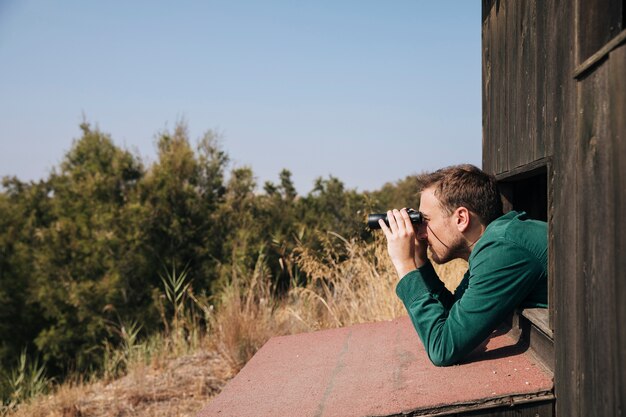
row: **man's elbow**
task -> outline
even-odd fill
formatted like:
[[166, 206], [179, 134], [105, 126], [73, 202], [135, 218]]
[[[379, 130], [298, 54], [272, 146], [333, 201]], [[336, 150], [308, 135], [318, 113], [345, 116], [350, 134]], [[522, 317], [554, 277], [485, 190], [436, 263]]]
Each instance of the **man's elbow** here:
[[437, 358], [431, 358], [431, 361], [434, 366], [441, 367], [446, 367], [451, 366], [457, 363], [457, 361], [447, 360], [449, 359]]
[[460, 359], [456, 354], [452, 353], [444, 354], [446, 353], [433, 352], [429, 352], [428, 356], [431, 362], [434, 366], [441, 367], [446, 367], [454, 365], [458, 363]]

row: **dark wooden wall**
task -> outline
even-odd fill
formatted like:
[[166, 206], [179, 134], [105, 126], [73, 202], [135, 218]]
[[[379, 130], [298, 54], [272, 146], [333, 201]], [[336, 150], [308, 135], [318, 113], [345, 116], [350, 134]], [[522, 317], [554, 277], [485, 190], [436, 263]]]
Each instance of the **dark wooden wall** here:
[[547, 172], [551, 296], [550, 301], [550, 320], [554, 331], [556, 416], [626, 416], [626, 220], [626, 59], [626, 1], [622, 0], [491, 0], [484, 0], [483, 8], [483, 168], [501, 178], [545, 165]]

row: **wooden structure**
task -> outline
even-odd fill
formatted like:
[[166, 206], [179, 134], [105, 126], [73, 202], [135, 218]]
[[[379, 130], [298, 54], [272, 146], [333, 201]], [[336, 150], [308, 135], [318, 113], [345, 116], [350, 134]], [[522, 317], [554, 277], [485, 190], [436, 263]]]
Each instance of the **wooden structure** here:
[[626, 0], [484, 0], [482, 4], [483, 82], [483, 168], [499, 177], [509, 207], [525, 210], [549, 222], [549, 309], [540, 343], [547, 360], [553, 360], [557, 416], [626, 416], [626, 222], [621, 219], [626, 211]]

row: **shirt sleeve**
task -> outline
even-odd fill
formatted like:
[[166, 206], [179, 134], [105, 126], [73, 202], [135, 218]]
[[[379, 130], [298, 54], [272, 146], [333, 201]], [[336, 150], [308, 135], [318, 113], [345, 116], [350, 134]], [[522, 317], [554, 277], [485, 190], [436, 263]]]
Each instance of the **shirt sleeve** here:
[[452, 305], [454, 301], [454, 297], [439, 278], [431, 263], [429, 261], [421, 267], [407, 274], [398, 284], [396, 288], [396, 293], [403, 301], [407, 300], [411, 301], [415, 298], [422, 294], [429, 294], [434, 298], [440, 301], [443, 305], [449, 309]]
[[451, 294], [442, 292], [443, 283], [438, 279], [439, 284], [435, 283], [431, 274], [437, 276], [430, 264], [431, 273], [425, 266], [404, 276], [398, 284], [395, 292], [403, 302], [414, 326], [433, 364], [440, 366], [447, 366], [456, 363], [485, 340], [498, 325], [518, 306], [537, 284], [542, 272], [541, 262], [526, 249], [511, 241], [500, 239], [482, 245], [473, 255], [471, 260], [467, 287], [461, 297], [455, 301]]

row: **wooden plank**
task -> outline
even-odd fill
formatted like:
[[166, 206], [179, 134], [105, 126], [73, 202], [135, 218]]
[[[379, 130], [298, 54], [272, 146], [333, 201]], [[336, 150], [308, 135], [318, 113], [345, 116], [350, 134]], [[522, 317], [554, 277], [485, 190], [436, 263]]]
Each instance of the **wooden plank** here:
[[581, 172], [581, 187], [578, 195], [581, 211], [579, 244], [582, 261], [581, 290], [584, 294], [586, 313], [578, 324], [585, 336], [584, 344], [578, 347], [582, 354], [582, 372], [585, 377], [581, 382], [581, 403], [583, 415], [619, 415], [611, 388], [615, 380], [615, 365], [617, 356], [616, 323], [612, 318], [616, 317], [615, 278], [615, 225], [606, 220], [615, 218], [615, 206], [612, 201], [613, 142], [609, 116], [609, 67], [605, 62], [578, 83], [578, 98], [579, 118], [577, 138], [580, 148], [578, 164]]
[[596, 64], [603, 59], [614, 49], [626, 42], [626, 30], [624, 30], [606, 44], [604, 46], [576, 68], [574, 72], [574, 77], [578, 78], [583, 75], [586, 71], [590, 69]]
[[492, 67], [492, 90], [493, 101], [495, 106], [493, 115], [498, 115], [494, 123], [495, 127], [495, 131], [491, 137], [492, 144], [491, 153], [491, 160], [492, 168], [491, 173], [496, 173], [500, 172], [502, 163], [503, 155], [505, 151], [502, 147], [502, 143], [506, 142], [506, 134], [505, 130], [507, 114], [505, 90], [506, 84], [505, 72], [506, 70], [506, 46], [505, 42], [506, 36], [506, 11], [501, 2], [492, 13], [495, 14], [493, 43], [492, 50], [492, 57], [495, 57]]
[[508, 171], [497, 174], [496, 177], [498, 181], [502, 181], [510, 179], [513, 177], [518, 180], [521, 179], [536, 175], [540, 172], [545, 171], [550, 162], [551, 157], [545, 157], [532, 162]]
[[482, 19], [483, 23], [487, 20], [491, 12], [491, 10], [494, 5], [494, 0], [482, 0]]
[[491, 158], [491, 154], [489, 150], [492, 144], [491, 135], [491, 123], [493, 112], [493, 98], [491, 92], [491, 51], [492, 49], [491, 40], [493, 32], [491, 28], [491, 20], [488, 13], [491, 9], [491, 2], [483, 0], [483, 18], [481, 38], [482, 40], [482, 130], [482, 169], [491, 173], [491, 168], [490, 164]]
[[517, 48], [513, 47], [517, 44], [515, 6], [517, 2], [512, 0], [502, 2], [503, 6], [500, 6], [506, 11], [505, 22], [505, 39], [504, 43], [505, 55], [504, 81], [507, 85], [503, 88], [505, 121], [504, 134], [499, 140], [502, 141], [501, 146], [501, 152], [498, 169], [498, 173], [510, 170], [509, 160], [511, 153], [515, 153], [518, 150], [516, 138], [516, 109], [514, 105], [514, 98], [517, 94], [516, 85], [517, 76], [516, 64]]
[[[560, 79], [564, 76], [557, 73], [556, 57], [559, 49], [563, 46], [559, 42], [559, 31], [555, 26], [556, 24], [567, 25], [567, 23], [558, 20], [557, 10], [562, 4], [551, 2], [540, 2], [541, 6], [537, 13], [543, 17], [543, 29], [541, 35], [541, 47], [543, 51], [542, 68], [543, 77], [542, 86], [537, 90], [543, 94], [541, 136], [545, 137], [546, 155], [556, 155], [555, 142], [564, 140], [559, 127], [567, 115], [559, 113], [560, 109], [558, 104], [562, 99], [564, 91], [560, 84]], [[554, 329], [555, 311], [555, 282], [558, 278], [555, 271], [556, 263], [552, 262], [553, 272], [550, 276], [548, 283], [549, 287], [549, 305], [551, 325]], [[551, 176], [552, 185], [549, 189], [549, 193], [553, 198], [550, 202], [552, 206], [548, 213], [549, 219], [553, 219], [557, 204], [554, 199], [554, 187], [560, 187], [560, 183]], [[553, 221], [549, 221], [549, 239], [552, 243], [549, 247], [550, 254], [549, 261], [556, 259], [553, 248], [556, 234]], [[563, 28], [565, 30], [572, 25], [568, 25]], [[570, 123], [574, 123], [573, 116]], [[573, 125], [570, 129], [573, 133]]]
[[575, 86], [571, 74], [574, 63], [572, 44], [574, 15], [573, 3], [567, 0], [543, 2], [546, 18], [547, 66], [546, 129], [553, 151], [553, 171], [554, 175], [553, 200], [554, 205], [553, 218], [549, 233], [554, 241], [551, 252], [555, 261], [555, 271], [551, 280], [554, 286], [554, 297], [550, 306], [555, 336], [555, 374], [556, 414], [560, 416], [579, 416], [578, 391], [581, 376], [578, 346], [582, 346], [583, 339], [577, 324], [584, 316], [582, 293], [579, 289], [578, 275], [581, 264], [577, 243], [579, 222], [581, 213], [577, 205], [577, 159], [578, 145], [575, 139]]
[[547, 168], [547, 212], [548, 234], [548, 317], [549, 327], [552, 331], [554, 328], [554, 291], [556, 275], [555, 273], [556, 261], [554, 254], [555, 237], [554, 228], [554, 192], [555, 186], [552, 159], [550, 159]]
[[[493, 49], [497, 52], [495, 64], [495, 73], [498, 78], [494, 77], [493, 90], [494, 102], [496, 106], [493, 113], [500, 111], [501, 112], [497, 118], [496, 129], [495, 135], [492, 136], [493, 145], [492, 152], [492, 165], [494, 174], [500, 171], [500, 164], [502, 152], [501, 144], [505, 138], [505, 127], [506, 111], [504, 111], [506, 99], [503, 88], [506, 84], [504, 69], [506, 62], [506, 51], [505, 47], [506, 31], [506, 12], [500, 3], [496, 8], [496, 16]], [[494, 74], [494, 69], [492, 66], [492, 77]]]
[[[533, 404], [517, 407], [513, 409], [510, 407], [502, 407], [498, 409], [489, 411], [479, 411], [472, 413], [464, 413], [462, 416], [473, 417], [547, 417], [554, 416], [554, 406], [553, 402], [549, 401], [537, 404]], [[461, 416], [461, 414], [457, 415]]]
[[554, 416], [554, 398], [550, 393], [544, 398], [541, 399], [530, 397], [527, 403], [522, 403], [518, 400], [512, 399], [505, 399], [504, 404], [500, 402], [498, 407], [494, 408], [492, 404], [487, 403], [479, 407], [475, 406], [459, 412], [449, 411], [444, 408], [440, 411], [434, 410], [425, 412], [405, 412], [386, 417], [549, 417]]
[[623, 2], [614, 0], [577, 0], [579, 12], [577, 26], [578, 54], [576, 62], [580, 63], [584, 61], [599, 50], [603, 46], [613, 38], [623, 29], [622, 14]]
[[523, 64], [522, 69], [522, 82], [525, 93], [524, 111], [523, 126], [523, 132], [527, 137], [528, 143], [527, 158], [523, 163], [528, 163], [545, 156], [538, 151], [536, 144], [536, 131], [535, 126], [536, 122], [537, 102], [536, 80], [537, 72], [536, 51], [537, 47], [536, 42], [536, 0], [531, 0], [520, 4], [524, 11], [523, 30], [524, 38], [522, 60]]
[[555, 365], [554, 340], [536, 326], [533, 323], [530, 327], [529, 335], [530, 339], [530, 347], [531, 351], [540, 361], [545, 367], [551, 371], [554, 371]]
[[549, 337], [553, 339], [553, 332], [549, 325], [547, 310], [543, 308], [532, 308], [530, 309], [525, 309], [522, 311], [522, 315], [527, 318]]
[[490, 39], [492, 63], [490, 67], [491, 78], [490, 99], [490, 111], [493, 116], [491, 125], [489, 131], [490, 135], [488, 139], [489, 142], [485, 163], [489, 165], [488, 172], [494, 174], [500, 171], [500, 163], [503, 151], [501, 146], [505, 138], [505, 131], [504, 133], [506, 112], [503, 111], [505, 104], [504, 88], [506, 85], [506, 79], [504, 75], [504, 70], [506, 54], [506, 49], [504, 44], [506, 32], [505, 18], [506, 14], [502, 7], [499, 4], [491, 9], [490, 23], [492, 30]]
[[621, 300], [616, 307], [616, 314], [613, 319], [617, 326], [617, 355], [614, 367], [617, 373], [612, 389], [616, 400], [616, 407], [620, 410], [626, 410], [626, 325], [626, 305], [623, 301], [626, 297], [626, 281], [623, 276], [626, 269], [626, 243], [626, 224], [623, 220], [623, 213], [626, 213], [626, 72], [626, 45], [622, 45], [611, 53], [608, 64], [610, 73], [608, 90], [609, 102], [609, 123], [612, 134], [614, 159], [612, 170], [612, 177], [614, 181], [612, 185], [612, 200], [615, 206], [612, 222], [615, 228], [615, 253], [619, 255], [614, 259], [616, 275], [614, 277], [616, 299]]
[[549, 58], [547, 52], [548, 46], [547, 33], [548, 17], [544, 3], [534, 1], [532, 5], [533, 9], [534, 29], [534, 51], [535, 57], [534, 65], [535, 77], [534, 81], [535, 87], [534, 107], [535, 111], [534, 127], [535, 141], [535, 156], [537, 160], [547, 159], [546, 167], [547, 189], [548, 256], [548, 326], [552, 330], [554, 326], [554, 315], [553, 311], [554, 295], [555, 260], [553, 251], [554, 243], [553, 219], [554, 205], [553, 191], [554, 187], [552, 165], [553, 145], [553, 139], [548, 137], [547, 118], [548, 76], [547, 67]]
[[536, 0], [533, 0], [531, 4], [532, 10], [532, 17], [534, 24], [533, 41], [534, 67], [534, 76], [533, 80], [534, 84], [534, 100], [531, 104], [534, 114], [533, 129], [535, 149], [534, 150], [536, 160], [551, 155], [546, 147], [545, 128], [546, 121], [545, 114], [546, 64], [546, 49], [545, 34], [546, 16], [542, 9], [544, 7], [538, 5]]
[[504, 90], [506, 95], [507, 120], [506, 123], [506, 134], [505, 139], [507, 147], [506, 159], [499, 172], [510, 171], [512, 163], [517, 163], [513, 160], [518, 154], [519, 144], [516, 136], [517, 132], [517, 120], [519, 115], [516, 110], [516, 102], [515, 100], [519, 93], [520, 84], [517, 75], [518, 49], [517, 44], [518, 40], [517, 21], [517, 2], [513, 1], [507, 0], [506, 36], [505, 43], [505, 47], [507, 51], [507, 56], [505, 78], [508, 78], [508, 88]]
[[491, 53], [490, 52], [491, 59], [490, 72], [491, 76], [490, 101], [490, 112], [493, 116], [491, 118], [490, 135], [488, 139], [489, 143], [488, 147], [484, 149], [485, 155], [482, 162], [489, 167], [488, 172], [495, 174], [497, 171], [497, 152], [498, 146], [497, 137], [501, 135], [501, 128], [503, 124], [501, 113], [497, 113], [497, 109], [501, 108], [500, 95], [498, 92], [502, 87], [503, 83], [502, 78], [502, 67], [503, 63], [502, 58], [504, 54], [498, 41], [502, 24], [500, 17], [499, 6], [491, 9], [490, 21], [491, 33], [490, 37]]
[[529, 132], [526, 125], [526, 118], [528, 111], [527, 101], [529, 97], [530, 89], [528, 77], [529, 64], [528, 59], [529, 28], [528, 17], [528, 2], [513, 1], [515, 13], [513, 17], [515, 42], [511, 44], [511, 48], [515, 51], [513, 68], [515, 72], [513, 73], [515, 87], [514, 92], [510, 98], [513, 107], [514, 123], [514, 136], [508, 140], [515, 143], [514, 150], [509, 156], [509, 163], [508, 170], [521, 166], [528, 161], [532, 161], [533, 157], [532, 152], [534, 147], [530, 145], [529, 136]]
[[[541, 313], [530, 313], [526, 310], [518, 311], [513, 315], [511, 329], [510, 333], [519, 339], [524, 346], [529, 347], [529, 353], [536, 357], [539, 363], [552, 373], [555, 365], [554, 356], [554, 341], [552, 336], [552, 331], [541, 324], [537, 325], [543, 318], [547, 324], [547, 313], [546, 309], [535, 309], [543, 311], [544, 318]], [[549, 335], [539, 327], [542, 326], [551, 334]]]
[[508, 24], [509, 17], [511, 13], [509, 3], [503, 0], [500, 4], [499, 31], [498, 47], [503, 51], [500, 64], [502, 70], [500, 80], [500, 89], [497, 94], [499, 95], [500, 111], [504, 114], [500, 121], [500, 132], [496, 139], [498, 145], [496, 159], [497, 162], [496, 173], [502, 172], [508, 168], [507, 162], [508, 156], [509, 133], [508, 128], [511, 115], [511, 111], [508, 100], [510, 87], [508, 83], [511, 51], [507, 48], [508, 32], [509, 25]]

